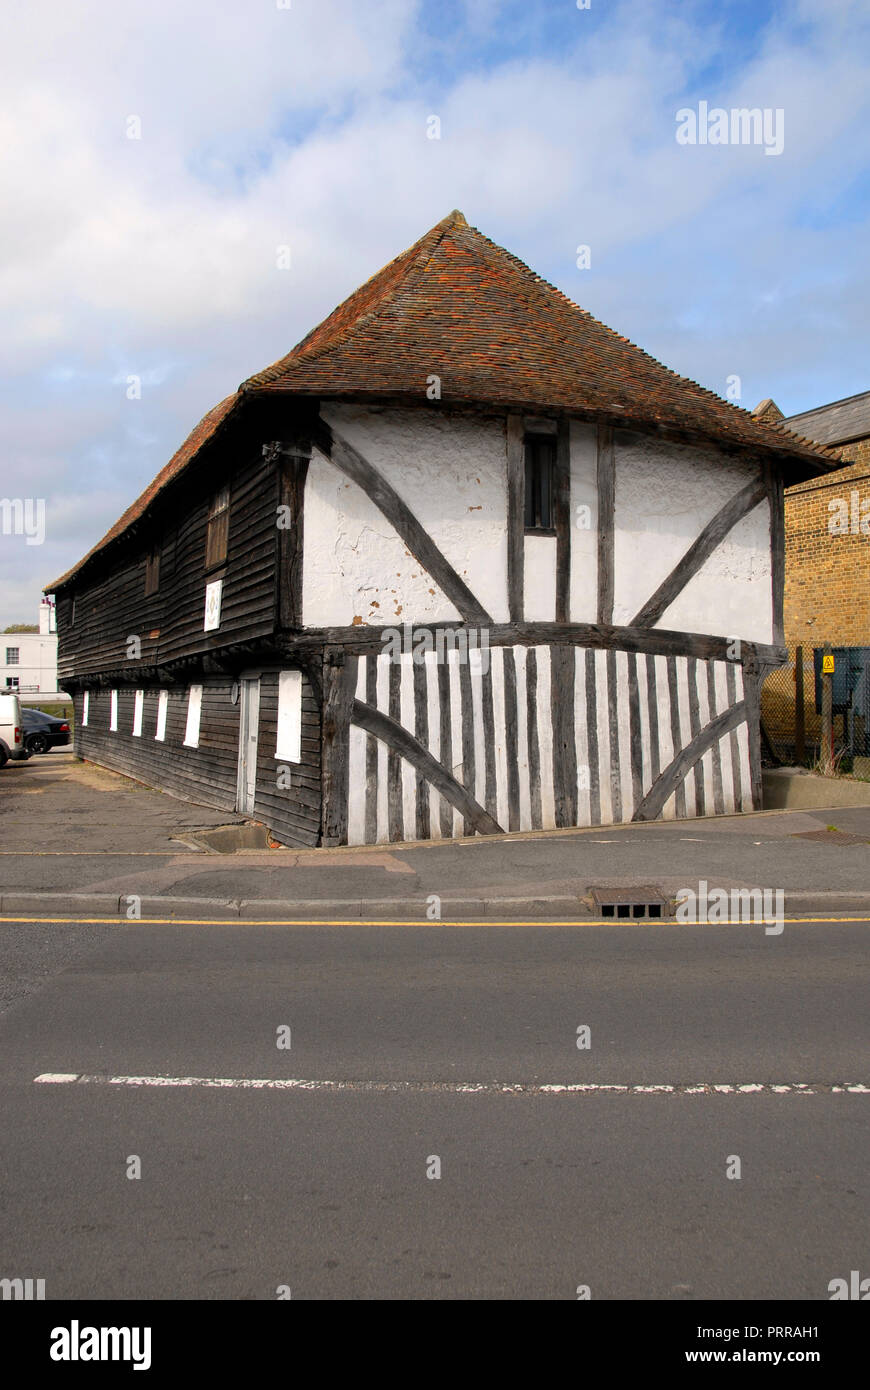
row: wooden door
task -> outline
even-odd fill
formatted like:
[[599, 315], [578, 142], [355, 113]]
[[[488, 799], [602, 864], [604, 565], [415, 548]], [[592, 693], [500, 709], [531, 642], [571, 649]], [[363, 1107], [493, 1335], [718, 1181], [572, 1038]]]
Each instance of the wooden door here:
[[259, 678], [247, 678], [240, 681], [240, 708], [237, 792], [236, 809], [241, 815], [253, 816], [256, 792], [259, 711]]

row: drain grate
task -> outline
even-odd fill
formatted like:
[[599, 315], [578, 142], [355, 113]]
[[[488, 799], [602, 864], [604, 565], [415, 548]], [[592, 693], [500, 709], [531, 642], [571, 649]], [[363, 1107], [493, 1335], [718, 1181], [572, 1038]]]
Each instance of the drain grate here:
[[663, 892], [655, 886], [643, 886], [629, 889], [598, 887], [589, 890], [595, 915], [603, 919], [634, 920], [663, 920], [667, 915], [667, 900]]
[[790, 838], [797, 838], [832, 844], [847, 845], [867, 845], [870, 841], [867, 835], [856, 834], [835, 830], [819, 830], [807, 832], [800, 832], [793, 834]]

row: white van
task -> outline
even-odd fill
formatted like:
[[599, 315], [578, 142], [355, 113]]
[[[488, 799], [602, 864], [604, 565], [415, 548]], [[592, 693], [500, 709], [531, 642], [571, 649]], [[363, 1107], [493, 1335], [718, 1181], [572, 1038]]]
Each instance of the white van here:
[[26, 760], [28, 756], [24, 746], [20, 705], [18, 695], [0, 692], [0, 769], [4, 766], [9, 759], [18, 760]]

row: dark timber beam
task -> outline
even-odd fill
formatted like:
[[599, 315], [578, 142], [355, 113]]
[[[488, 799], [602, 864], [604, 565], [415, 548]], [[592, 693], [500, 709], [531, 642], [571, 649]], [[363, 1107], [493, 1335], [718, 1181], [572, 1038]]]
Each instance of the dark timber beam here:
[[556, 581], [555, 620], [563, 624], [569, 622], [569, 606], [571, 551], [570, 480], [570, 421], [566, 418], [561, 418], [558, 423], [556, 450], [554, 513], [556, 536]]
[[634, 812], [632, 821], [646, 821], [656, 819], [661, 816], [665, 804], [695, 765], [716, 742], [749, 717], [750, 712], [745, 700], [723, 712], [706, 725], [661, 773]]
[[392, 525], [409, 550], [451, 601], [466, 623], [476, 626], [489, 626], [491, 618], [390, 483], [348, 442], [321, 420], [316, 425], [313, 436], [314, 443], [327, 458], [361, 488]]
[[[733, 647], [733, 638], [656, 628], [616, 627], [588, 624], [528, 623], [494, 623], [488, 629], [490, 646], [567, 644], [575, 646], [672, 656], [689, 656], [704, 660], [726, 661], [735, 664], [728, 651]], [[384, 650], [384, 634], [396, 632], [395, 626], [358, 625], [326, 628], [309, 628], [279, 642], [281, 652], [288, 656], [300, 651], [330, 644], [341, 645], [357, 653], [377, 653]], [[741, 639], [742, 661], [755, 657], [770, 667], [781, 666], [788, 657], [785, 648]], [[441, 631], [462, 634], [465, 625], [455, 622], [410, 624], [413, 633], [428, 631], [434, 635]]]
[[631, 627], [653, 627], [733, 527], [766, 497], [768, 490], [767, 481], [762, 477], [750, 482], [730, 499], [714, 516], [652, 596], [632, 620]]
[[309, 464], [310, 444], [301, 439], [291, 444], [272, 443], [263, 446], [264, 459], [275, 468], [277, 484], [276, 540], [277, 624], [282, 629], [297, 629], [302, 625], [302, 598], [305, 483]]
[[325, 847], [347, 844], [347, 828], [349, 773], [349, 726], [357, 675], [357, 659], [342, 648], [331, 648], [324, 653], [321, 741], [321, 783], [322, 789], [321, 842]]
[[386, 743], [389, 749], [407, 760], [421, 777], [429, 781], [441, 795], [457, 809], [474, 831], [482, 835], [503, 833], [502, 828], [462, 785], [396, 720], [364, 703], [354, 699], [351, 712], [351, 722]]
[[507, 483], [507, 510], [508, 526], [507, 549], [508, 599], [510, 621], [522, 622], [524, 614], [524, 533], [525, 481], [524, 420], [521, 416], [508, 414], [506, 425]]
[[765, 465], [765, 477], [769, 499], [772, 566], [771, 573], [773, 628], [773, 642], [780, 645], [784, 643], [784, 604], [785, 556], [784, 490], [782, 472], [773, 464], [768, 461]]
[[597, 614], [599, 624], [607, 625], [612, 622], [614, 595], [614, 529], [615, 483], [613, 427], [599, 424], [597, 434], [598, 549], [598, 599]]

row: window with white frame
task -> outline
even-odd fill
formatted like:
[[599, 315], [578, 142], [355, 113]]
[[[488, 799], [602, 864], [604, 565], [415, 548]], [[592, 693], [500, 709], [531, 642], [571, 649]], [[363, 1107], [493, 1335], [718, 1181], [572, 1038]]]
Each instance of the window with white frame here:
[[20, 664], [20, 647], [7, 647], [6, 650], [6, 665], [13, 665]]

